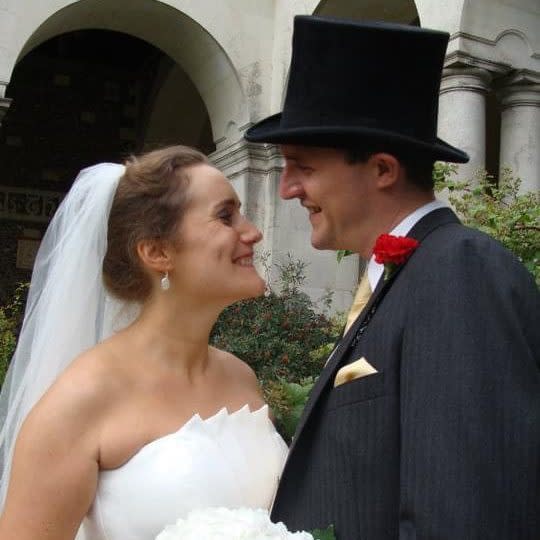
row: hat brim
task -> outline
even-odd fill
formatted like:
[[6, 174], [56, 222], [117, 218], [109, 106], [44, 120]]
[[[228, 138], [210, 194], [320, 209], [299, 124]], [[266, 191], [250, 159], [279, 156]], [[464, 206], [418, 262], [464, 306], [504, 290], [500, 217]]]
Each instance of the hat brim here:
[[396, 149], [406, 149], [427, 155], [437, 160], [459, 163], [465, 163], [469, 161], [469, 157], [466, 153], [438, 138], [431, 142], [424, 141], [398, 133], [370, 127], [356, 126], [315, 126], [288, 128], [280, 126], [282, 113], [278, 113], [267, 118], [250, 127], [245, 134], [246, 140], [250, 142], [281, 144], [294, 144], [312, 146], [340, 147], [363, 142], [382, 142]]

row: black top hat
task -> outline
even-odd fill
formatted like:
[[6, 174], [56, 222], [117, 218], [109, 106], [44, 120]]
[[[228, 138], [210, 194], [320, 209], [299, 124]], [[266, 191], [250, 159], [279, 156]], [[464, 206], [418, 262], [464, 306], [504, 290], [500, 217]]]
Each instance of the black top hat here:
[[377, 22], [360, 22], [313, 16], [296, 16], [294, 22], [293, 48], [289, 79], [283, 112], [266, 118], [248, 129], [245, 136], [248, 141], [257, 142], [327, 146], [348, 146], [365, 143], [370, 147], [379, 143], [386, 148], [409, 150], [436, 159], [463, 163], [468, 161], [468, 154], [436, 138], [439, 86], [448, 37], [447, 33], [410, 26]]

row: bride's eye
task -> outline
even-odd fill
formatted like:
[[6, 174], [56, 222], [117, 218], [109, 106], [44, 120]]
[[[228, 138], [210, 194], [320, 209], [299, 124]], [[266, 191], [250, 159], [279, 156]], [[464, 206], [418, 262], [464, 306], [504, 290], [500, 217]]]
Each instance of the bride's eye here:
[[224, 223], [227, 225], [232, 225], [233, 217], [233, 216], [232, 212], [228, 211], [223, 211], [218, 214], [218, 219], [219, 219]]

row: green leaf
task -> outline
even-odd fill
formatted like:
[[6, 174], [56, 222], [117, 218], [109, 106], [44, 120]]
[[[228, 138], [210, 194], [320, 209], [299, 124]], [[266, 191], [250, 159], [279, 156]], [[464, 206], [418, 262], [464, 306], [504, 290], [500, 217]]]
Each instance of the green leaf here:
[[343, 258], [353, 254], [353, 252], [348, 250], [338, 250], [337, 253], [337, 260], [339, 264]]
[[328, 528], [324, 529], [316, 529], [311, 532], [311, 533], [315, 540], [336, 540], [334, 529], [333, 525], [330, 525]]

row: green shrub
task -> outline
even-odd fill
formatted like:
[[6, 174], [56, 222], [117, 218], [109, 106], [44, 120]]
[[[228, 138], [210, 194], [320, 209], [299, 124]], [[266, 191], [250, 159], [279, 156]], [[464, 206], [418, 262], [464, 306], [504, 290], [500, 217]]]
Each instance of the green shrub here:
[[234, 354], [248, 363], [255, 371], [262, 385], [264, 394], [276, 418], [278, 429], [286, 439], [290, 439], [314, 381], [321, 371], [328, 356], [343, 327], [343, 317], [329, 317], [328, 310], [331, 304], [331, 294], [325, 295], [319, 302], [315, 302], [299, 289], [305, 280], [305, 263], [294, 259], [289, 255], [284, 263], [276, 266], [279, 272], [278, 290], [269, 290], [265, 296], [236, 303], [222, 313], [213, 330], [211, 338], [212, 344]]
[[[305, 278], [305, 263], [294, 260], [289, 256], [285, 263], [278, 266], [279, 274], [279, 291], [269, 290], [265, 296], [240, 302], [228, 308], [222, 313], [213, 330], [211, 340], [213, 344], [234, 354], [248, 363], [255, 371], [262, 382], [275, 380], [296, 381], [319, 373], [325, 360], [309, 353], [331, 342], [335, 341], [337, 334], [334, 322], [325, 312], [321, 312], [316, 303], [299, 289]], [[323, 300], [328, 306], [328, 298]]]
[[274, 415], [277, 428], [280, 433], [287, 442], [291, 442], [292, 438], [301, 415], [315, 381], [315, 376], [303, 378], [297, 382], [290, 382], [280, 379], [274, 381], [270, 380], [265, 383], [263, 390], [266, 402], [270, 404]]
[[535, 277], [536, 281], [540, 286], [540, 196], [539, 192], [519, 193], [521, 180], [513, 175], [510, 169], [504, 169], [497, 184], [487, 172], [479, 172], [472, 180], [458, 181], [451, 178], [456, 173], [456, 166], [445, 163], [437, 163], [434, 170], [434, 176], [437, 191], [447, 188], [449, 192], [449, 200], [464, 224], [483, 231], [495, 238], [516, 255]]
[[13, 354], [15, 348], [16, 340], [15, 336], [12, 330], [12, 326], [10, 321], [6, 316], [4, 309], [0, 307], [0, 388], [6, 375], [10, 360]]
[[4, 380], [13, 354], [16, 346], [16, 342], [22, 320], [26, 295], [28, 284], [19, 284], [10, 302], [3, 307], [0, 307], [0, 388]]

